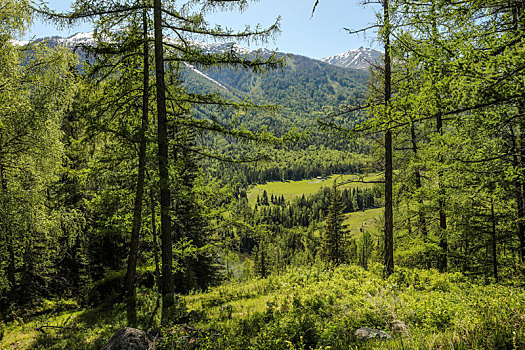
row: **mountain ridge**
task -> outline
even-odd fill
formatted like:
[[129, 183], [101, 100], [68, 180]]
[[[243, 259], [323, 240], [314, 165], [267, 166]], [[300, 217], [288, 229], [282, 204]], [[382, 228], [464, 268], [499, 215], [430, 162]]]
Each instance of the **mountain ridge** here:
[[[372, 49], [363, 47], [346, 51], [342, 53], [319, 59], [311, 58], [305, 55], [297, 54], [285, 53], [262, 48], [251, 50], [232, 42], [220, 43], [210, 43], [195, 41], [195, 45], [202, 48], [208, 53], [217, 53], [234, 50], [241, 54], [247, 55], [256, 53], [269, 54], [276, 53], [282, 55], [290, 55], [307, 57], [307, 58], [340, 67], [361, 70], [368, 70], [369, 66], [375, 62], [380, 56], [382, 52]], [[14, 44], [20, 46], [24, 46], [32, 42], [37, 42], [47, 41], [51, 46], [62, 45], [73, 47], [83, 45], [89, 45], [94, 43], [93, 32], [79, 32], [67, 37], [55, 36], [39, 38], [29, 41], [12, 40]]]
[[[267, 70], [261, 74], [248, 70], [225, 67], [220, 68], [196, 66], [188, 62], [184, 63], [181, 72], [183, 84], [187, 92], [201, 94], [218, 94], [234, 102], [251, 101], [256, 104], [280, 106], [279, 111], [271, 115], [261, 110], [246, 112], [239, 121], [250, 130], [261, 130], [267, 127], [269, 131], [278, 136], [284, 135], [295, 126], [303, 130], [313, 130], [317, 128], [316, 120], [326, 109], [330, 110], [354, 104], [365, 95], [369, 72], [362, 69], [345, 68], [302, 55], [288, 54], [261, 49], [251, 51], [233, 43], [224, 43], [212, 44], [196, 43], [211, 53], [223, 50], [236, 50], [244, 55], [258, 54], [265, 56], [274, 54], [286, 60], [285, 66], [279, 69]], [[75, 50], [85, 59], [81, 46], [93, 43], [92, 33], [78, 33], [68, 38], [55, 37], [44, 39], [36, 39], [32, 42], [46, 41], [49, 46], [65, 45]], [[235, 112], [215, 109], [210, 106], [206, 107], [195, 105], [193, 112], [197, 118], [208, 118], [212, 116], [221, 122], [227, 124], [236, 119]], [[338, 121], [344, 127], [351, 127], [356, 115], [341, 116]], [[315, 131], [309, 136], [316, 139], [315, 143], [328, 145], [329, 140], [320, 136]], [[18, 45], [26, 45], [21, 41]]]
[[362, 70], [367, 70], [372, 65], [377, 64], [380, 60], [382, 54], [380, 51], [369, 48], [360, 47], [360, 48], [351, 50], [335, 55], [326, 57], [321, 59], [320, 61], [333, 65], [338, 66], [344, 68], [348, 68]]

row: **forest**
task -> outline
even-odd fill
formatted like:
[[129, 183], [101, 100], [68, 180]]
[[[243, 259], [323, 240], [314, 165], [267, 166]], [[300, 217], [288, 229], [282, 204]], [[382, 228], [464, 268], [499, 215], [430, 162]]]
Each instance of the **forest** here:
[[[241, 48], [242, 43], [268, 43], [282, 31], [279, 17], [267, 28], [251, 22], [239, 32], [208, 20], [209, 13], [226, 12], [242, 13], [252, 0], [75, 0], [68, 12], [55, 11], [49, 3], [27, 0], [2, 0], [0, 7], [0, 349], [525, 349], [525, 0], [384, 0], [364, 5], [374, 7], [377, 21], [368, 28], [345, 29], [350, 36], [368, 30], [383, 53], [366, 71], [339, 67], [298, 55]], [[88, 21], [94, 32], [75, 35], [83, 40], [69, 46], [49, 38], [19, 42], [37, 18], [64, 29]], [[310, 0], [313, 18], [324, 0]]]

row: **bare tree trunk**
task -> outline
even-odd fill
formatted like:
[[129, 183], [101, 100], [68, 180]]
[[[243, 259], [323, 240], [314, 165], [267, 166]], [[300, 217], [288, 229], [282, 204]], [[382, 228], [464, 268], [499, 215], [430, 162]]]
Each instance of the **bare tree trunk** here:
[[[393, 156], [392, 137], [392, 133], [390, 129], [385, 132], [385, 221], [384, 253], [385, 275], [388, 276], [394, 272], [393, 245], [393, 169], [392, 160]], [[384, 21], [384, 25], [386, 29], [384, 62], [385, 78], [384, 87], [385, 111], [389, 114], [390, 101], [391, 97], [391, 68], [390, 45], [390, 33], [389, 0], [383, 0]]]
[[[519, 258], [521, 263], [525, 262], [525, 179], [516, 180], [516, 195], [518, 215], [518, 237], [520, 246], [519, 247]], [[517, 138], [514, 134], [513, 126], [510, 127], [510, 133], [512, 140], [513, 149], [515, 150], [513, 158], [514, 166], [523, 168], [522, 175], [525, 175], [525, 123], [521, 122], [518, 127]], [[520, 23], [524, 12], [525, 6], [524, 2], [514, 2], [512, 5], [513, 27], [515, 32], [523, 31], [523, 27]], [[518, 115], [523, 116], [525, 113], [525, 103], [522, 99], [518, 104]], [[515, 154], [518, 153], [519, 157]]]
[[[438, 192], [439, 200], [438, 198], [439, 214], [439, 236], [440, 240], [439, 242], [440, 252], [438, 258], [438, 268], [440, 272], [445, 272], [448, 267], [448, 241], [446, 229], [447, 229], [447, 220], [445, 210], [444, 192], [440, 182], [441, 180], [441, 171], [438, 176]], [[437, 126], [437, 130], [440, 135], [443, 135], [442, 124], [442, 116], [438, 114], [436, 122]]]
[[[523, 263], [525, 258], [525, 206], [524, 204], [523, 181], [518, 180], [515, 184], [515, 194], [517, 205], [517, 221], [518, 229], [519, 251], [519, 258], [521, 263]], [[513, 165], [518, 168], [520, 165], [520, 160], [518, 157], [518, 147], [516, 138], [513, 127], [510, 127], [510, 135], [512, 144], [513, 156]]]
[[[525, 123], [521, 123], [519, 130], [518, 139], [519, 163], [518, 163], [521, 170], [522, 177], [519, 181], [517, 197], [518, 197], [518, 209], [521, 205], [521, 211], [519, 211], [518, 224], [519, 230], [518, 234], [520, 243], [520, 257], [522, 262], [525, 262], [525, 179]], [[519, 107], [519, 112], [521, 115], [525, 114], [525, 106], [522, 102]]]
[[[426, 224], [426, 219], [421, 209], [418, 210], [419, 221], [419, 225], [421, 229], [422, 236], [426, 239], [428, 235]], [[417, 156], [418, 150], [414, 123], [411, 126], [411, 136], [412, 150], [415, 156]], [[420, 169], [416, 168], [414, 172], [415, 180], [415, 185], [416, 189], [422, 188]], [[418, 198], [418, 202], [420, 206], [424, 203], [422, 199], [419, 195]]]
[[143, 11], [143, 31], [144, 35], [143, 54], [143, 81], [142, 104], [142, 114], [141, 127], [139, 131], [139, 160], [134, 207], [134, 213], [129, 254], [128, 260], [126, 280], [127, 302], [127, 315], [128, 325], [135, 327], [137, 322], [136, 309], [136, 268], [138, 256], [142, 218], [142, 207], [144, 190], [146, 157], [146, 139], [145, 135], [148, 123], [149, 103], [149, 54], [147, 12], [145, 8]]
[[494, 209], [494, 201], [491, 197], [491, 207], [492, 229], [492, 250], [493, 266], [493, 270], [495, 281], [498, 282], [498, 264], [497, 255], [496, 226], [496, 221]]
[[[421, 230], [421, 234], [423, 238], [425, 243], [428, 241], [428, 234], [426, 220], [424, 213], [421, 208], [423, 204], [423, 199], [419, 195], [417, 199], [419, 206], [418, 211], [418, 215], [419, 227]], [[418, 148], [417, 147], [417, 143], [414, 124], [412, 124], [410, 129], [411, 133], [411, 137], [412, 149], [415, 157], [417, 157]], [[422, 188], [421, 178], [421, 174], [419, 168], [416, 168], [414, 172], [415, 180], [415, 186], [416, 190]], [[427, 268], [431, 268], [431, 262], [430, 255], [427, 251], [425, 258], [426, 260], [425, 264]]]
[[162, 314], [162, 319], [166, 321], [166, 314], [171, 302], [174, 291], [174, 286], [172, 274], [173, 259], [172, 252], [172, 240], [170, 207], [171, 199], [169, 182], [168, 159], [168, 142], [165, 77], [164, 68], [163, 40], [162, 25], [162, 0], [154, 0], [154, 32], [156, 87], [157, 114], [158, 116], [158, 150], [159, 172], [160, 211], [161, 229], [162, 271], [162, 293], [163, 297]]
[[158, 286], [159, 293], [162, 291], [161, 284], [160, 269], [157, 238], [156, 218], [155, 209], [155, 201], [154, 196], [153, 189], [150, 188], [150, 194], [151, 216], [151, 224], [153, 240], [154, 251], [155, 269], [155, 275]]

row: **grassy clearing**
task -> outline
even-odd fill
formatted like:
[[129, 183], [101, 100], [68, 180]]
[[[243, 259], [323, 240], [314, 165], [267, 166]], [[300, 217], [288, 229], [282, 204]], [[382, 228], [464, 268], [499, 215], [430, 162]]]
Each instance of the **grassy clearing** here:
[[[65, 327], [69, 324], [75, 322], [75, 319], [83, 312], [76, 310], [78, 311], [66, 311], [58, 313], [52, 313], [36, 317], [26, 321], [20, 318], [19, 318], [14, 322], [10, 323], [3, 329], [4, 335], [0, 340], [0, 349], [28, 349], [33, 348], [34, 343], [37, 338], [46, 332], [52, 331], [53, 327]], [[38, 328], [43, 326], [43, 332], [38, 330]], [[51, 327], [45, 328], [50, 325]]]
[[[99, 350], [117, 330], [126, 326], [126, 313], [124, 303], [110, 305], [105, 305], [98, 308], [86, 309], [78, 308], [74, 310], [60, 311], [51, 311], [42, 315], [24, 320], [20, 318], [15, 322], [8, 323], [3, 329], [3, 337], [0, 337], [0, 349], [28, 349], [51, 350], [65, 349], [72, 350]], [[142, 291], [138, 296], [139, 302], [139, 328], [148, 329], [150, 325], [150, 315], [154, 308], [155, 298], [146, 297]]]
[[376, 224], [379, 219], [384, 212], [384, 208], [374, 208], [363, 211], [359, 211], [346, 214], [345, 217], [344, 225], [347, 225], [348, 230], [352, 236], [360, 232], [361, 228], [364, 230], [369, 231], [375, 229]]
[[325, 179], [312, 179], [297, 181], [273, 182], [269, 182], [265, 184], [257, 185], [249, 189], [247, 194], [250, 205], [255, 205], [257, 196], [261, 196], [265, 189], [269, 198], [272, 194], [280, 196], [283, 195], [286, 200], [290, 200], [301, 195], [309, 196], [315, 193], [324, 187], [331, 187], [335, 179], [338, 183], [351, 182], [347, 184], [340, 187], [343, 188], [368, 188], [373, 186], [373, 183], [352, 182], [349, 181], [377, 181], [381, 176], [377, 174], [371, 174], [361, 178], [357, 175], [333, 175]]

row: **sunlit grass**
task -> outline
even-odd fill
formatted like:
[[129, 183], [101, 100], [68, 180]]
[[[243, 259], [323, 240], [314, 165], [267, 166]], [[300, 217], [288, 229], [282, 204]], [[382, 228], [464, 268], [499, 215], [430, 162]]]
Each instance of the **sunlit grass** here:
[[352, 236], [356, 235], [360, 236], [360, 233], [364, 231], [370, 231], [376, 229], [377, 224], [379, 220], [383, 214], [384, 210], [383, 208], [375, 208], [371, 209], [368, 209], [364, 211], [358, 211], [346, 214], [345, 213], [345, 218], [344, 225], [346, 225], [348, 231]]
[[247, 194], [250, 205], [255, 205], [257, 196], [261, 197], [265, 189], [269, 198], [272, 194], [278, 196], [283, 195], [286, 200], [290, 200], [303, 195], [309, 196], [317, 192], [324, 187], [331, 187], [334, 181], [345, 184], [339, 188], [371, 188], [375, 184], [371, 181], [378, 181], [382, 175], [376, 174], [370, 174], [365, 176], [357, 175], [338, 175], [336, 174], [329, 177], [321, 179], [310, 179], [298, 181], [273, 182], [257, 185], [249, 189]]

